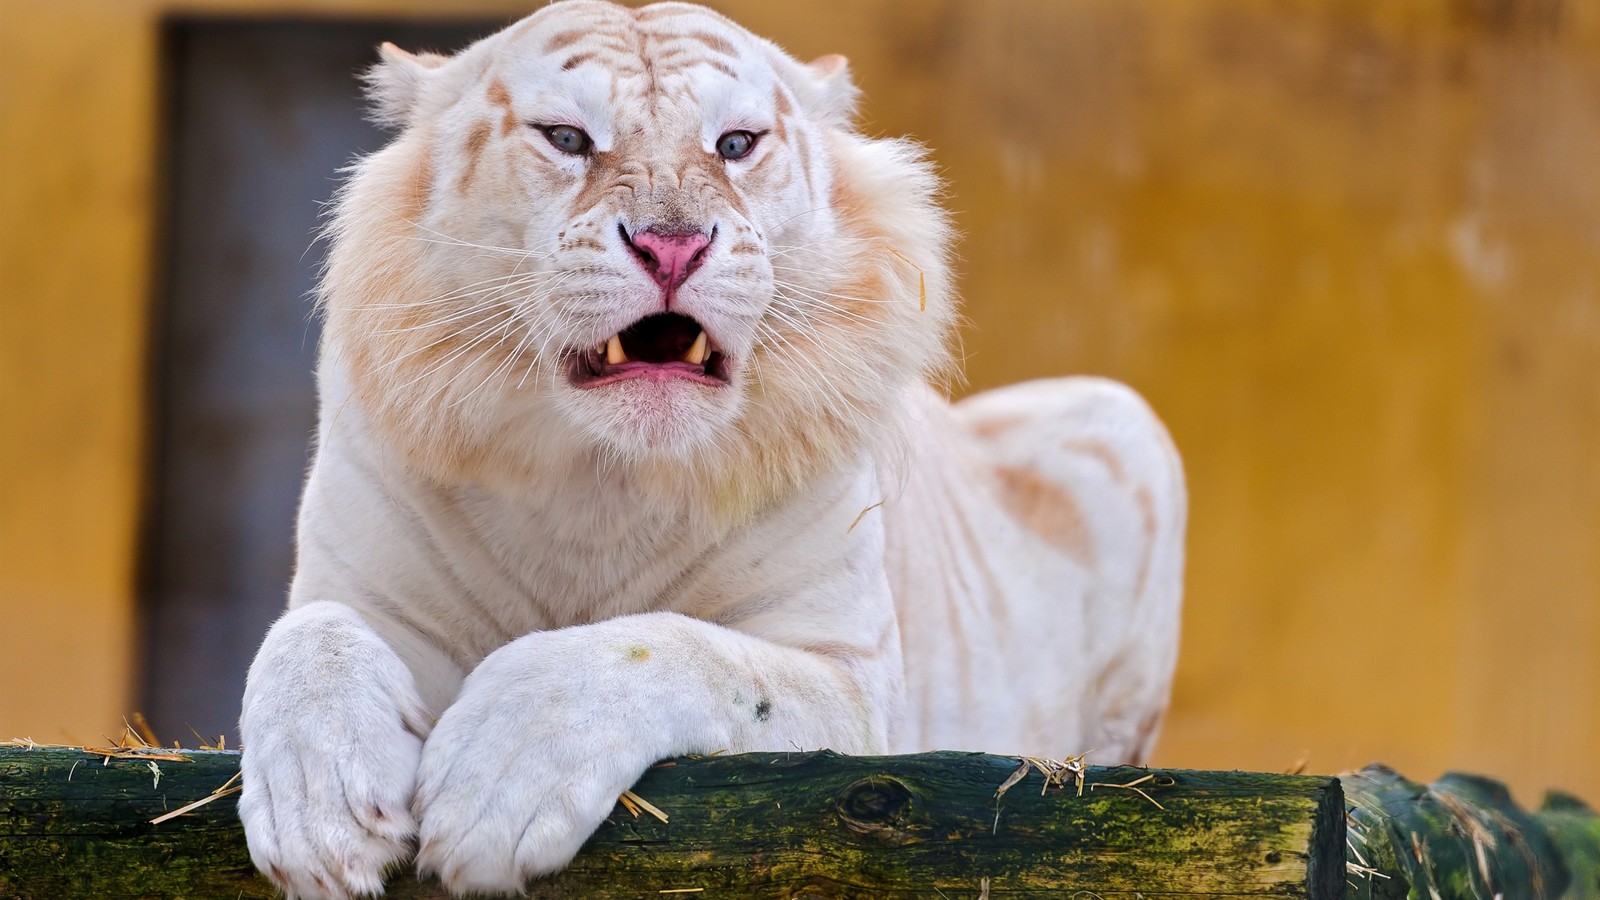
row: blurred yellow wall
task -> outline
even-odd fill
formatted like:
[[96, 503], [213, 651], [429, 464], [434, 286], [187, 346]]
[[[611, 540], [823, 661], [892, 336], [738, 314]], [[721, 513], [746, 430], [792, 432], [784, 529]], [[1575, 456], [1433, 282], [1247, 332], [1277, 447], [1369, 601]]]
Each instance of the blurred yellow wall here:
[[[1282, 770], [1306, 752], [1319, 772], [1383, 759], [1420, 778], [1456, 767], [1503, 775], [1524, 793], [1560, 784], [1600, 801], [1600, 327], [1600, 4], [1551, 0], [1100, 0], [1009, 2], [826, 0], [806, 4], [732, 0], [717, 5], [804, 57], [837, 50], [852, 56], [871, 132], [913, 135], [935, 147], [961, 227], [970, 388], [1071, 371], [1110, 374], [1138, 386], [1168, 421], [1190, 469], [1192, 508], [1185, 646], [1161, 764]], [[5, 0], [0, 36], [0, 624], [0, 737], [90, 740], [119, 729], [134, 682], [132, 586], [142, 490], [146, 334], [155, 228], [158, 17], [177, 6], [151, 0]], [[184, 12], [512, 16], [526, 7], [500, 2], [192, 0]]]

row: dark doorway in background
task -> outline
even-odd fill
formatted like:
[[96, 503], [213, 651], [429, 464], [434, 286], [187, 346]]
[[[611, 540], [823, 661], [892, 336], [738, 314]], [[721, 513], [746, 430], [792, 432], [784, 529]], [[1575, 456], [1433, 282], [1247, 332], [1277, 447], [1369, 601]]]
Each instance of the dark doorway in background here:
[[399, 23], [260, 20], [178, 20], [167, 26], [168, 86], [167, 218], [152, 347], [155, 424], [151, 444], [151, 483], [141, 581], [143, 662], [139, 704], [160, 737], [192, 744], [195, 732], [211, 740], [224, 733], [235, 744], [239, 702], [249, 661], [269, 625], [282, 610], [292, 569], [294, 515], [316, 420], [312, 371], [319, 333], [310, 295], [325, 248], [314, 239], [321, 209], [337, 187], [339, 168], [382, 145], [387, 136], [364, 120], [357, 73], [377, 59], [375, 47], [387, 39], [409, 49], [456, 50], [504, 22]]

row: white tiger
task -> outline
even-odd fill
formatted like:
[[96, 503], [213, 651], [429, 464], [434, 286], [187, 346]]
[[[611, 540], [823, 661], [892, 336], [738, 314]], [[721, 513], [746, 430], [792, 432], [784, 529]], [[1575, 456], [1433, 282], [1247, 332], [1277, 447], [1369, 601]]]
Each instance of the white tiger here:
[[305, 488], [289, 610], [271, 629], [251, 669], [243, 704], [243, 818], [254, 862], [292, 897], [381, 893], [385, 869], [409, 857], [456, 893], [517, 891], [527, 878], [560, 869], [649, 764], [682, 753], [828, 747], [852, 754], [956, 747], [1053, 756], [1098, 747], [1097, 762], [1142, 761], [1166, 706], [1176, 649], [1186, 500], [1179, 461], [1160, 423], [1129, 389], [1098, 379], [1053, 379], [980, 394], [952, 407], [930, 385], [951, 367], [950, 231], [929, 165], [915, 144], [863, 137], [851, 123], [856, 93], [841, 56], [802, 64], [714, 12], [678, 2], [630, 9], [592, 0], [556, 3], [449, 58], [384, 47], [369, 90], [395, 141], [360, 162], [338, 200], [322, 297], [326, 318], [316, 459]]

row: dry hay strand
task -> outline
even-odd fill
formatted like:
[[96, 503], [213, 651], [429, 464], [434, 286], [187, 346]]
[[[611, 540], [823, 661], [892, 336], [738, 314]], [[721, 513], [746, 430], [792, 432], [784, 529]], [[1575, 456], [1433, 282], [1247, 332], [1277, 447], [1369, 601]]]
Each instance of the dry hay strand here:
[[[1367, 846], [1368, 837], [1365, 831], [1347, 810], [1346, 817], [1347, 836], [1346, 841], [1347, 857], [1345, 866], [1348, 875], [1367, 878], [1369, 881], [1374, 877], [1386, 879], [1390, 877], [1372, 866], [1361, 849]], [[1346, 881], [1353, 889], [1357, 886], [1347, 877]]]
[[663, 823], [667, 823], [669, 819], [667, 814], [635, 793], [631, 790], [627, 790], [619, 797], [619, 801], [637, 819], [641, 811], [648, 813]]
[[846, 534], [853, 532], [854, 528], [857, 527], [867, 514], [873, 510], [883, 506], [887, 500], [880, 500], [863, 508], [855, 518], [847, 529]]
[[[124, 730], [116, 739], [102, 734], [103, 745], [93, 745], [38, 742], [29, 737], [15, 738], [0, 742], [0, 748], [77, 750], [89, 755], [102, 757], [104, 762], [114, 759], [123, 760], [135, 759], [180, 762], [193, 761], [183, 754], [185, 750], [176, 739], [170, 748], [164, 747], [142, 712], [135, 711], [124, 718]], [[196, 736], [199, 751], [227, 751], [226, 735], [219, 735], [213, 744], [191, 727], [190, 731]]]
[[1308, 771], [1311, 755], [1309, 749], [1301, 752], [1294, 763], [1283, 773], [1289, 775], [1303, 775]]
[[162, 745], [142, 712], [136, 711], [131, 714], [132, 722], [130, 726], [126, 721], [125, 726], [142, 740], [146, 746], [156, 747]]
[[120, 741], [106, 740], [107, 746], [93, 746], [39, 742], [27, 737], [0, 741], [0, 747], [32, 751], [44, 749], [59, 750], [74, 750], [90, 756], [101, 757], [104, 765], [113, 759], [124, 760], [149, 760], [179, 762], [192, 762], [189, 757], [157, 747], [151, 747], [140, 743], [128, 747]]
[[919, 311], [926, 312], [927, 306], [927, 300], [925, 274], [922, 268], [894, 248], [888, 247], [889, 252], [915, 269], [919, 275]]
[[1137, 786], [1151, 781], [1153, 787], [1160, 784], [1154, 773], [1148, 773], [1142, 777], [1126, 783], [1109, 783], [1105, 782], [1092, 784], [1090, 786], [1091, 791], [1098, 788], [1108, 788], [1130, 790], [1142, 796], [1159, 809], [1165, 810], [1165, 807], [1153, 798], [1143, 789]]
[[210, 794], [175, 810], [169, 812], [150, 820], [150, 824], [156, 825], [191, 812], [220, 798], [241, 791], [243, 786], [237, 784], [243, 772], [237, 772]]
[[1014, 757], [1021, 764], [997, 788], [994, 796], [996, 810], [993, 829], [997, 832], [1001, 809], [1000, 800], [1007, 791], [1025, 778], [1030, 771], [1038, 771], [1043, 777], [1041, 797], [1053, 786], [1063, 790], [1068, 781], [1075, 782], [1077, 796], [1082, 797], [1087, 766], [1085, 760], [1095, 750], [1091, 750], [1059, 760], [1039, 757]]
[[[1038, 757], [1013, 757], [1019, 760], [1019, 765], [997, 788], [995, 795], [996, 809], [994, 827], [996, 833], [1001, 810], [999, 801], [1008, 790], [1023, 780], [1030, 771], [1038, 771], [1043, 777], [1041, 797], [1052, 787], [1064, 791], [1068, 783], [1075, 785], [1075, 795], [1082, 798], [1086, 784], [1087, 766], [1086, 759], [1094, 750], [1058, 760]], [[1159, 809], [1167, 809], [1144, 788], [1168, 787], [1176, 783], [1172, 778], [1148, 773], [1141, 777], [1125, 783], [1100, 782], [1087, 784], [1090, 791], [1100, 788], [1106, 788], [1130, 791], [1138, 794]]]
[[1075, 783], [1077, 796], [1083, 796], [1087, 766], [1085, 759], [1095, 750], [1091, 750], [1059, 760], [1037, 757], [1012, 757], [1019, 760], [1020, 766], [997, 788], [995, 799], [999, 799], [1006, 791], [1026, 777], [1029, 771], [1037, 771], [1045, 778], [1041, 790], [1041, 797], [1052, 787], [1063, 789], [1069, 781]]

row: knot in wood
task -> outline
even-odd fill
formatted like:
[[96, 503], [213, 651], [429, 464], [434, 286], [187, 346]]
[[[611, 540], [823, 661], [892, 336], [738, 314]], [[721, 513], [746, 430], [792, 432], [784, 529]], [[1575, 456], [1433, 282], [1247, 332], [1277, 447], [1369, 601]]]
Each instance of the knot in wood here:
[[896, 779], [878, 776], [857, 781], [847, 787], [839, 797], [838, 808], [846, 825], [858, 833], [889, 832], [896, 831], [902, 825], [913, 795], [906, 785]]

